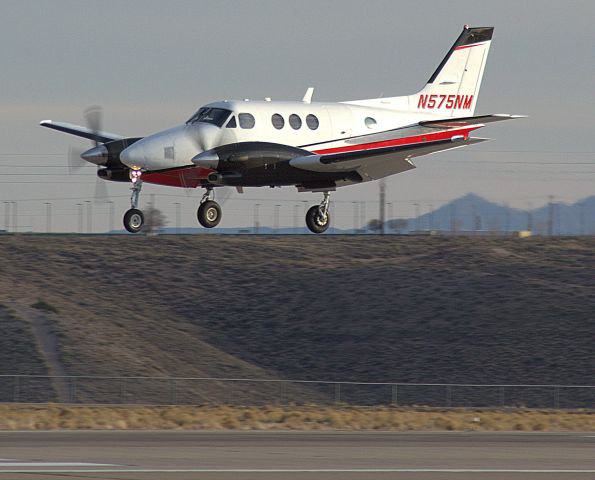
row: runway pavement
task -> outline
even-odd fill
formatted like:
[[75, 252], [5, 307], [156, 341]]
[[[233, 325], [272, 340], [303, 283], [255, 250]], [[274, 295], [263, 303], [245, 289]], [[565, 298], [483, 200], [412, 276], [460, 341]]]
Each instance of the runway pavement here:
[[284, 480], [341, 479], [453, 480], [459, 479], [518, 480], [546, 479], [595, 480], [595, 434], [575, 433], [554, 434], [546, 433], [498, 433], [272, 432], [61, 431], [57, 432], [0, 432], [0, 480], [29, 479], [102, 479], [143, 480], [169, 479], [178, 480], [203, 479], [226, 480], [280, 479]]

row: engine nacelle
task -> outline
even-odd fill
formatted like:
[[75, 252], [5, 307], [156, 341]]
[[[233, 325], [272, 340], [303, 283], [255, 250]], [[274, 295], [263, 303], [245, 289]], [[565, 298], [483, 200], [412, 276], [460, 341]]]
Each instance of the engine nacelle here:
[[240, 173], [225, 172], [221, 173], [217, 172], [213, 172], [207, 175], [207, 180], [208, 182], [215, 185], [227, 185], [229, 180], [236, 180], [242, 177]]
[[97, 176], [105, 180], [120, 182], [130, 182], [129, 169], [125, 168], [112, 169], [110, 168], [102, 168], [97, 171]]

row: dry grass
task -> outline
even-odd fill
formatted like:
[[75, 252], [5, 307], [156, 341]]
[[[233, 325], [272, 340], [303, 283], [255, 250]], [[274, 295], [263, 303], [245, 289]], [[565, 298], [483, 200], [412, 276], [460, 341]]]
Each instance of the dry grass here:
[[109, 430], [144, 429], [203, 430], [345, 430], [349, 431], [366, 430], [399, 431], [595, 431], [595, 411], [503, 410], [461, 410], [409, 409], [386, 407], [369, 408], [353, 407], [287, 406], [240, 407], [224, 406], [171, 406], [155, 407], [133, 406], [66, 406], [50, 404], [41, 406], [19, 405], [0, 405], [0, 430], [104, 429]]

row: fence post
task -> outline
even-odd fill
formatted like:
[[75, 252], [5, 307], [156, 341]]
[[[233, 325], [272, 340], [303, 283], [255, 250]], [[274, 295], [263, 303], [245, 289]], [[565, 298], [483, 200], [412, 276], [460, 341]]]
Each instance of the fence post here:
[[77, 386], [76, 383], [76, 377], [71, 377], [70, 380], [70, 403], [76, 403], [76, 390]]
[[20, 376], [15, 376], [14, 379], [13, 399], [14, 403], [19, 403], [20, 391]]
[[126, 390], [126, 380], [123, 376], [121, 379], [120, 377], [120, 402], [121, 404], [125, 404]]
[[176, 405], [177, 403], [177, 399], [176, 382], [174, 378], [170, 378], [170, 404], [172, 405]]
[[397, 384], [393, 384], [392, 387], [392, 405], [397, 406], [398, 406], [398, 386]]
[[447, 385], [446, 390], [446, 401], [447, 407], [451, 407], [452, 405], [452, 385]]
[[335, 403], [340, 403], [341, 399], [340, 397], [341, 395], [341, 386], [339, 383], [335, 383]]

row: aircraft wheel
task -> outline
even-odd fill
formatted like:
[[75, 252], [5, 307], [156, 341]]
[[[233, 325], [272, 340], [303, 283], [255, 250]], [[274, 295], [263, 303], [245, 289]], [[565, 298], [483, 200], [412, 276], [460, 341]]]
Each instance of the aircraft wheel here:
[[310, 231], [314, 233], [319, 234], [325, 232], [328, 228], [330, 224], [330, 214], [327, 212], [325, 216], [321, 215], [320, 206], [316, 205], [309, 209], [306, 215], [306, 224]]
[[127, 211], [124, 216], [123, 220], [124, 226], [127, 231], [131, 233], [136, 233], [140, 232], [144, 224], [144, 216], [141, 210], [133, 208]]
[[197, 213], [197, 217], [199, 222], [203, 227], [208, 228], [212, 228], [218, 225], [221, 219], [222, 213], [221, 208], [217, 202], [209, 200], [202, 203], [199, 207]]

